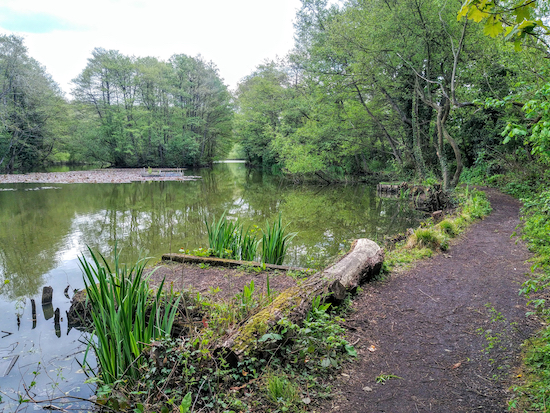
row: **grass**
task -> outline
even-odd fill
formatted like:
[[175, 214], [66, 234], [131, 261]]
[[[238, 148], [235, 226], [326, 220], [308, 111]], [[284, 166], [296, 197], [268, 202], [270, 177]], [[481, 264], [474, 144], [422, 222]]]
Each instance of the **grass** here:
[[171, 335], [170, 334], [178, 306], [178, 300], [172, 302], [171, 297], [164, 297], [162, 293], [163, 281], [155, 295], [151, 295], [147, 277], [142, 276], [146, 261], [140, 260], [132, 266], [120, 265], [116, 247], [113, 269], [101, 254], [96, 254], [90, 249], [92, 263], [83, 257], [79, 258], [83, 272], [87, 298], [90, 304], [94, 330], [88, 342], [89, 348], [93, 349], [97, 357], [99, 368], [97, 376], [103, 384], [114, 385], [123, 380], [131, 385], [140, 379], [139, 365], [142, 354], [153, 340]]
[[448, 250], [449, 240], [457, 236], [462, 232], [473, 222], [486, 216], [491, 210], [490, 204], [487, 199], [484, 193], [476, 190], [470, 190], [467, 186], [463, 191], [454, 195], [458, 198], [460, 206], [453, 216], [448, 217], [436, 225], [428, 221], [414, 231], [406, 240], [399, 243], [393, 248], [387, 249], [383, 266], [383, 272], [390, 272], [400, 267], [406, 267], [418, 260], [431, 257], [435, 252]]
[[444, 219], [444, 220], [440, 222], [437, 226], [438, 226], [442, 233], [446, 234], [447, 236], [454, 237], [458, 234], [458, 230], [457, 225], [454, 220], [448, 219]]
[[439, 231], [436, 227], [432, 228], [420, 228], [416, 229], [412, 235], [408, 238], [407, 242], [406, 247], [410, 249], [415, 248], [427, 248], [433, 250], [446, 250], [447, 239], [444, 234]]
[[266, 390], [268, 398], [273, 404], [285, 407], [293, 404], [297, 402], [299, 398], [299, 390], [296, 385], [289, 380], [285, 375], [281, 375], [274, 373], [272, 373], [267, 376]]

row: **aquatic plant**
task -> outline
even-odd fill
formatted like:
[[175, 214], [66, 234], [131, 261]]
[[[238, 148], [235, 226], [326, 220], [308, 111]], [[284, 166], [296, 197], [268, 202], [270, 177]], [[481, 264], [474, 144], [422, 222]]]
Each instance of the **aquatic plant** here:
[[205, 222], [208, 234], [209, 246], [215, 256], [222, 258], [234, 258], [237, 253], [239, 238], [239, 227], [238, 223], [227, 219], [226, 215], [226, 211], [225, 211], [217, 222], [214, 217], [214, 221], [210, 224], [205, 218]]
[[207, 228], [209, 243], [209, 247], [215, 257], [226, 258], [249, 261], [253, 261], [256, 257], [258, 242], [251, 230], [243, 231], [243, 225], [238, 221], [229, 220], [226, 216], [225, 211], [217, 222], [215, 218], [211, 224], [205, 219], [205, 223]]
[[116, 246], [113, 270], [102, 255], [89, 249], [92, 259], [91, 263], [83, 257], [78, 257], [82, 268], [87, 296], [87, 300], [90, 304], [94, 330], [88, 341], [87, 357], [90, 348], [94, 350], [97, 357], [99, 368], [98, 376], [101, 382], [107, 385], [115, 385], [119, 380], [123, 380], [130, 385], [140, 379], [139, 364], [140, 357], [153, 340], [169, 336], [171, 331], [180, 299], [173, 301], [171, 296], [163, 295], [163, 279], [155, 295], [151, 294], [148, 282], [150, 276], [144, 277], [143, 273], [146, 261], [140, 260], [130, 267], [120, 264]]
[[286, 230], [289, 224], [285, 226], [282, 225], [282, 218], [280, 213], [278, 219], [271, 225], [267, 221], [265, 230], [263, 230], [263, 234], [261, 242], [262, 250], [261, 252], [262, 262], [280, 265], [282, 264], [286, 255], [290, 242], [296, 235], [296, 233], [286, 233]]

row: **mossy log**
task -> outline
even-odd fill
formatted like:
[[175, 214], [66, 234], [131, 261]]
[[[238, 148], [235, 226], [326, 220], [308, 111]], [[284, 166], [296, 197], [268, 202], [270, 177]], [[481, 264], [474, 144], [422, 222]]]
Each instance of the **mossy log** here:
[[301, 321], [310, 309], [312, 300], [317, 297], [321, 297], [325, 300], [337, 304], [345, 298], [348, 292], [354, 291], [359, 286], [379, 273], [383, 262], [384, 254], [382, 249], [373, 241], [366, 239], [360, 239], [355, 241], [349, 252], [335, 264], [320, 272], [313, 275], [299, 285], [288, 289], [279, 294], [272, 303], [251, 317], [239, 329], [228, 336], [216, 350], [224, 354], [230, 363], [235, 363], [241, 356], [253, 350], [258, 341], [269, 329], [277, 324], [283, 317], [287, 317], [296, 322]]

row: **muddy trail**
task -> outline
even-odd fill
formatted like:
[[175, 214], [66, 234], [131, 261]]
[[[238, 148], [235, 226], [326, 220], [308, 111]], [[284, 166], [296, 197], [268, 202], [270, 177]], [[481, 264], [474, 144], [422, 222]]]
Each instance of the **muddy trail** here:
[[525, 261], [531, 257], [524, 243], [517, 237], [511, 237], [519, 223], [519, 201], [488, 188], [487, 193], [493, 209], [492, 213], [482, 221], [475, 224], [450, 246], [449, 251], [418, 263], [413, 269], [393, 274], [385, 281], [367, 285], [353, 304], [354, 310], [346, 319], [349, 341], [357, 342], [358, 356], [355, 362], [341, 372], [334, 386], [338, 396], [322, 407], [320, 411], [405, 413], [424, 412], [506, 412], [512, 378], [520, 362], [520, 344], [540, 326], [536, 320], [526, 318], [526, 300], [517, 293], [531, 268]]

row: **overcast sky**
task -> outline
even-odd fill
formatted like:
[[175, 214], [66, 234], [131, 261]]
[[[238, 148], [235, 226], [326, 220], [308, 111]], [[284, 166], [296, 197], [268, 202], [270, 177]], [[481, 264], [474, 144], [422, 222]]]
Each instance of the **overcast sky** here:
[[174, 54], [200, 55], [218, 65], [220, 75], [231, 89], [245, 76], [266, 59], [274, 59], [277, 55], [282, 58], [293, 46], [293, 24], [296, 12], [301, 5], [300, 0], [92, 0], [85, 1], [64, 0], [0, 0], [0, 33], [7, 34], [13, 33], [23, 36], [30, 55], [43, 65], [69, 97], [71, 87], [70, 82], [84, 69], [94, 47], [118, 50], [125, 55], [152, 56], [165, 60]]

